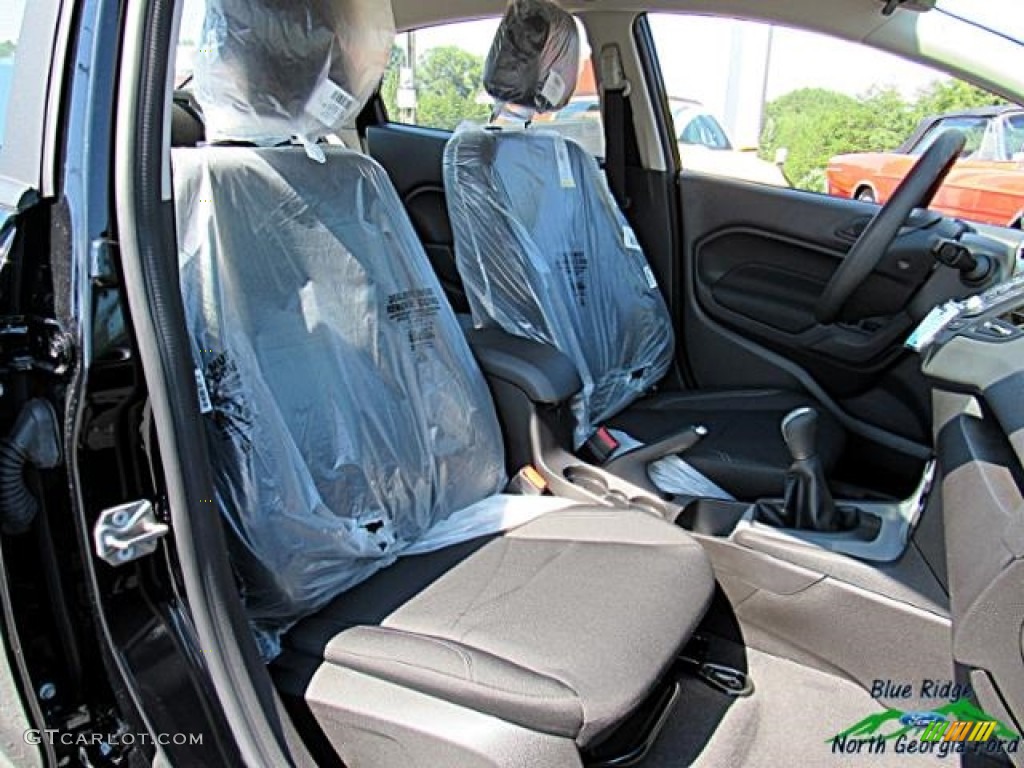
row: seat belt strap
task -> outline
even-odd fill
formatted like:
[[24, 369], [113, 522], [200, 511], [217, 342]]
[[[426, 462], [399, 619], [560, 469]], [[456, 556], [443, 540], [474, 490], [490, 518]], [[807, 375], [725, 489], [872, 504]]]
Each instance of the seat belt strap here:
[[601, 70], [601, 84], [604, 94], [605, 170], [610, 189], [621, 209], [626, 210], [629, 205], [626, 189], [626, 135], [627, 103], [629, 84], [624, 75], [619, 47], [615, 44], [607, 44], [602, 48], [600, 60]]

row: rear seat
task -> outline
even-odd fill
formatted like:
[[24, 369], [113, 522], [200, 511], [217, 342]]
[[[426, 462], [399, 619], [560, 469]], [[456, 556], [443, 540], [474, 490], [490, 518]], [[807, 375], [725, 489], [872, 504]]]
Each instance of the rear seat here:
[[[518, 765], [520, 750], [538, 765], [570, 765], [563, 756], [595, 747], [649, 696], [702, 617], [714, 588], [710, 564], [700, 545], [680, 528], [638, 511], [573, 505], [554, 498], [506, 496], [501, 434], [486, 385], [390, 182], [381, 167], [366, 156], [337, 147], [315, 146], [306, 106], [328, 70], [332, 84], [352, 95], [350, 111], [369, 95], [382, 73], [353, 70], [353, 61], [386, 61], [391, 39], [378, 30], [379, 3], [337, 2], [328, 21], [319, 3], [263, 4], [244, 0], [212, 0], [208, 5], [229, 32], [195, 77], [211, 142], [305, 135], [308, 147], [207, 146], [174, 150], [173, 167], [183, 298], [195, 353], [212, 406], [206, 422], [220, 508], [234, 536], [233, 556], [247, 610], [285, 698], [314, 717], [313, 728], [351, 765], [465, 764], [470, 754]], [[316, 35], [290, 36], [313, 19], [323, 25]], [[230, 31], [234, 24], [247, 29], [244, 46]], [[294, 108], [286, 120], [269, 100]], [[324, 133], [352, 115], [337, 112]], [[287, 83], [266, 74], [288, 69]]]

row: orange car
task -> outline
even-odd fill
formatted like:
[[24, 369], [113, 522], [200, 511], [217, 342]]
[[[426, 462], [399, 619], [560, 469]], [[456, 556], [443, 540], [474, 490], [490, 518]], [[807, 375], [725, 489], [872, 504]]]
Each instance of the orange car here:
[[1022, 228], [1024, 216], [1024, 109], [1013, 106], [983, 108], [931, 117], [924, 120], [904, 145], [892, 153], [862, 153], [837, 156], [831, 159], [826, 170], [828, 193], [834, 195], [881, 203], [886, 201], [920, 155], [940, 131], [951, 128], [962, 131], [967, 137], [966, 148], [930, 207], [942, 213], [982, 223]]

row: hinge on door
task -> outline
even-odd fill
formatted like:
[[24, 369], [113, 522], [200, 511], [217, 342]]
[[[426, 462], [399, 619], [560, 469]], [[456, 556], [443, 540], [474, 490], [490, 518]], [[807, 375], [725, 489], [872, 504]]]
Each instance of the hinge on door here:
[[169, 526], [157, 520], [153, 503], [145, 499], [124, 504], [102, 511], [94, 528], [94, 544], [97, 555], [111, 565], [118, 566], [153, 553], [156, 549], [158, 540], [169, 532]]
[[70, 336], [56, 320], [32, 316], [9, 316], [0, 318], [0, 372], [6, 373], [35, 371], [57, 375], [64, 375], [72, 359], [73, 344]]

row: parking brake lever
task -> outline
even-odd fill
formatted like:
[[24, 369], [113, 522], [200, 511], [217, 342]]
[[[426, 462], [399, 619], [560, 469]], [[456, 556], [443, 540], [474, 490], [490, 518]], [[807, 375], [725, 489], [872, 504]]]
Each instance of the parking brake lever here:
[[685, 452], [698, 443], [709, 432], [704, 425], [692, 425], [681, 431], [653, 443], [642, 445], [612, 458], [603, 465], [602, 469], [639, 488], [648, 489], [653, 486], [647, 474], [647, 465], [664, 457]]

